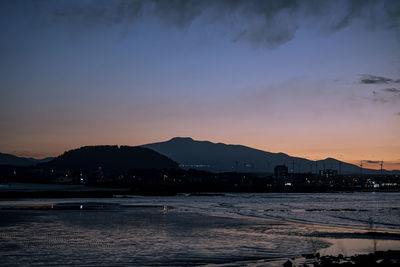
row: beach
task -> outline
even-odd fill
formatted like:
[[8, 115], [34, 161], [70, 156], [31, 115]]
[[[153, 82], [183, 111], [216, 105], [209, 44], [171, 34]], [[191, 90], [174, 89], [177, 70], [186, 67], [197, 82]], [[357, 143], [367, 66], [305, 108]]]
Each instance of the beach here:
[[61, 265], [88, 266], [186, 266], [190, 265], [223, 266], [281, 266], [288, 259], [295, 259], [304, 254], [339, 255], [349, 256], [381, 250], [400, 250], [399, 193], [360, 193], [297, 194], [233, 194], [158, 196], [129, 196], [121, 195], [111, 198], [3, 199], [0, 203], [0, 255], [3, 266], [29, 265], [38, 266]]

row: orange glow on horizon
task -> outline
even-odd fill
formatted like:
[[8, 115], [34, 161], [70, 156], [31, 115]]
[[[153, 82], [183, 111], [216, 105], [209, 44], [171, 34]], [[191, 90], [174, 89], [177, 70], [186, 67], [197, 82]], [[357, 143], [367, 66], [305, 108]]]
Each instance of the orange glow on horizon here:
[[270, 143], [266, 144], [256, 138], [247, 139], [247, 143], [238, 141], [238, 139], [230, 138], [204, 138], [200, 136], [180, 135], [171, 135], [171, 137], [165, 138], [160, 138], [148, 136], [147, 138], [143, 137], [134, 141], [122, 138], [113, 143], [112, 138], [93, 138], [90, 140], [81, 140], [81, 142], [74, 142], [74, 140], [64, 143], [55, 140], [29, 143], [23, 143], [19, 149], [4, 146], [3, 152], [19, 156], [41, 158], [57, 156], [68, 150], [88, 145], [130, 145], [135, 146], [149, 143], [166, 141], [176, 136], [180, 136], [191, 137], [195, 140], [204, 141], [219, 142], [227, 144], [242, 145], [261, 150], [276, 153], [282, 152], [291, 156], [301, 157], [311, 160], [321, 160], [329, 157], [359, 166], [362, 159], [364, 168], [376, 169], [380, 169], [380, 161], [383, 160], [383, 168], [387, 170], [400, 170], [400, 160], [398, 156], [399, 147], [393, 147], [375, 146], [365, 147], [343, 143], [335, 146], [323, 143], [322, 140], [318, 143], [313, 144], [308, 142], [296, 140], [296, 143], [290, 143], [283, 137], [283, 141]]

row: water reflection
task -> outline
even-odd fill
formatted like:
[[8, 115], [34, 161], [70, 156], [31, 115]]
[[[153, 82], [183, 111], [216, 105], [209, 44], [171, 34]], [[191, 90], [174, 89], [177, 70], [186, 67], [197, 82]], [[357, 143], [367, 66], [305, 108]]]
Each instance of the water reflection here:
[[[45, 210], [27, 211], [17, 211], [30, 219], [29, 221], [21, 222], [14, 221], [13, 226], [1, 228], [0, 256], [5, 259], [4, 264], [15, 264], [20, 265], [27, 264], [33, 258], [34, 263], [40, 265], [56, 264], [111, 265], [165, 265], [175, 264], [182, 265], [193, 265], [209, 263], [222, 263], [255, 260], [266, 260], [284, 256], [289, 257], [307, 250], [307, 246], [300, 247], [288, 250], [289, 247], [303, 241], [301, 236], [283, 236], [262, 232], [257, 233], [257, 226], [261, 227], [270, 228], [265, 222], [258, 222], [246, 220], [225, 218], [187, 213], [169, 210], [167, 206], [162, 206], [162, 213], [158, 207], [127, 208], [116, 210], [87, 210], [83, 212], [72, 210], [54, 210], [50, 212]], [[11, 221], [15, 219], [11, 213], [6, 216]], [[168, 216], [164, 216], [164, 212], [168, 212]]]
[[[285, 197], [281, 194], [239, 195], [232, 194], [223, 196], [134, 197], [129, 199], [90, 199], [77, 201], [72, 199], [58, 200], [13, 201], [0, 203], [0, 256], [3, 265], [32, 265], [67, 264], [108, 266], [125, 265], [196, 265], [203, 264], [256, 265], [280, 258], [286, 259], [306, 253], [319, 251], [323, 254], [339, 254], [349, 255], [362, 252], [371, 252], [375, 249], [400, 249], [400, 242], [396, 236], [400, 231], [398, 219], [399, 194], [381, 196], [378, 204], [371, 202], [371, 195], [355, 194], [342, 195], [338, 194], [292, 194]], [[373, 231], [382, 234], [375, 236], [367, 233]], [[389, 230], [394, 234], [382, 235]]]

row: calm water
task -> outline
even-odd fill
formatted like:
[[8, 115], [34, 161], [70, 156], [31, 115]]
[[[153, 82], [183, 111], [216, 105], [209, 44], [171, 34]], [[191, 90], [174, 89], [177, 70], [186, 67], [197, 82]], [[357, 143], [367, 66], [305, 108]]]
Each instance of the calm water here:
[[374, 246], [378, 249], [400, 249], [400, 241], [395, 238], [376, 238], [359, 234], [368, 231], [380, 231], [400, 234], [400, 193], [330, 193], [328, 194], [226, 194], [219, 196], [192, 196], [182, 195], [170, 197], [143, 197], [100, 199], [42, 199], [0, 202], [0, 265], [8, 266], [17, 265], [77, 265], [81, 266], [140, 265], [162, 266], [193, 265], [246, 265], [253, 266], [278, 265], [279, 260], [285, 259], [316, 251], [347, 254], [373, 251]]

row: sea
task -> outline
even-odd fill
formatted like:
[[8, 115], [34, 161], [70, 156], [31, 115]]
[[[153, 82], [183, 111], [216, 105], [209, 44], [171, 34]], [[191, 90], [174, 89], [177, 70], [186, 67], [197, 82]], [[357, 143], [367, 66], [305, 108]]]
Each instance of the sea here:
[[261, 193], [181, 194], [174, 196], [143, 196], [117, 195], [113, 198], [63, 199], [4, 199], [0, 201], [0, 266], [280, 266], [288, 259], [294, 260], [303, 254], [342, 255], [347, 256], [373, 252], [377, 250], [400, 250], [400, 192], [347, 192], [343, 193]]

